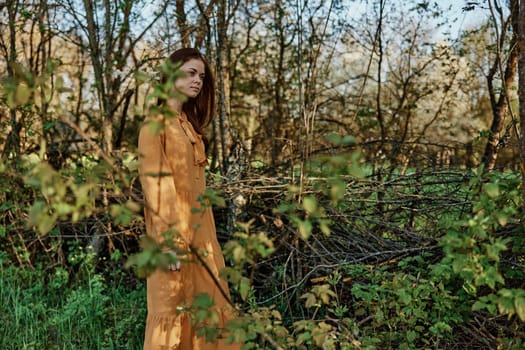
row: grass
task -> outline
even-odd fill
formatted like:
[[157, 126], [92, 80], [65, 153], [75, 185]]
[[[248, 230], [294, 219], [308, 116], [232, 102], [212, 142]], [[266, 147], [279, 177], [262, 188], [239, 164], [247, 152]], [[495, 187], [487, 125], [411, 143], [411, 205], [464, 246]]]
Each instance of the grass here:
[[116, 282], [106, 282], [102, 276], [97, 274], [90, 275], [87, 282], [72, 283], [65, 285], [54, 284], [46, 280], [42, 271], [21, 269], [13, 267], [3, 267], [0, 271], [0, 333], [0, 348], [8, 350], [35, 349], [142, 349], [146, 308], [144, 283], [140, 283], [138, 288], [131, 289]]

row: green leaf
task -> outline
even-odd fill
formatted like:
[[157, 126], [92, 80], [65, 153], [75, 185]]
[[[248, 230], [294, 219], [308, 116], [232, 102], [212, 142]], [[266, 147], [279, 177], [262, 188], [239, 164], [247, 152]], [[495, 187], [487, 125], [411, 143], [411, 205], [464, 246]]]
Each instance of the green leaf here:
[[330, 222], [327, 220], [321, 220], [319, 223], [319, 225], [321, 232], [327, 236], [329, 236], [331, 232], [330, 225], [329, 227]]
[[312, 293], [308, 293], [310, 292], [304, 294], [300, 297], [303, 299], [306, 299], [305, 303], [305, 307], [308, 308], [312, 307], [317, 305], [317, 300], [316, 296]]
[[301, 345], [301, 344], [310, 342], [312, 338], [311, 333], [309, 332], [305, 332], [303, 333], [299, 333], [296, 340], [297, 345]]
[[506, 214], [499, 212], [498, 211], [495, 215], [498, 222], [502, 227], [506, 226], [506, 225], [508, 222], [508, 216]]
[[214, 301], [208, 294], [204, 293], [199, 293], [195, 295], [195, 298], [192, 304], [192, 307], [199, 308], [209, 308], [213, 306], [215, 304]]
[[[193, 316], [195, 317], [195, 321], [198, 323], [204, 323], [207, 319], [209, 314], [207, 310], [203, 309], [198, 309], [193, 312]], [[198, 329], [202, 332], [203, 330], [203, 328]], [[202, 333], [201, 335], [203, 335]]]
[[480, 300], [477, 300], [472, 306], [472, 311], [478, 311], [488, 307], [488, 304]]
[[498, 298], [498, 309], [501, 314], [503, 314], [512, 315], [515, 311], [514, 303], [514, 299], [511, 297], [507, 297], [503, 296]]
[[31, 95], [31, 92], [29, 88], [26, 84], [18, 84], [15, 93], [15, 97], [14, 102], [15, 100], [16, 105], [21, 106], [27, 104]]
[[57, 218], [53, 215], [42, 215], [38, 224], [38, 231], [43, 235], [48, 233], [55, 226]]
[[409, 293], [404, 289], [401, 289], [397, 291], [397, 293], [399, 297], [399, 299], [403, 304], [408, 305], [412, 302], [412, 295]]
[[45, 202], [41, 200], [38, 200], [34, 202], [29, 211], [29, 224], [33, 225], [37, 225], [39, 221], [41, 216], [45, 214], [46, 211], [47, 213], [48, 208]]
[[497, 315], [497, 309], [495, 303], [494, 304], [496, 297], [494, 294], [489, 294], [488, 296], [482, 297], [477, 301], [473, 304], [472, 309], [474, 311], [482, 310], [483, 309], [487, 309], [487, 311], [493, 315]]
[[136, 79], [138, 84], [144, 83], [148, 81], [149, 79], [149, 75], [145, 72], [140, 70], [135, 72], [135, 79]]
[[335, 201], [339, 201], [343, 199], [345, 194], [346, 188], [346, 183], [340, 180], [336, 180], [331, 184], [330, 193], [331, 199]]
[[58, 215], [61, 216], [66, 215], [72, 212], [74, 208], [73, 206], [67, 203], [64, 202], [60, 202], [55, 205], [55, 209]]
[[306, 240], [310, 237], [312, 230], [312, 224], [311, 222], [307, 220], [305, 221], [298, 220], [298, 226], [299, 232], [301, 237]]
[[334, 349], [334, 347], [329, 345], [329, 333], [333, 328], [331, 325], [323, 321], [322, 320], [312, 331], [312, 336], [317, 346], [327, 350], [330, 349]]
[[37, 227], [38, 232], [43, 235], [48, 233], [55, 225], [57, 218], [56, 214], [49, 214], [49, 208], [45, 202], [37, 199], [29, 211], [29, 225], [33, 225]]
[[334, 146], [338, 146], [342, 144], [343, 139], [340, 135], [333, 133], [329, 133], [324, 136], [326, 140], [333, 144]]
[[316, 211], [317, 209], [317, 201], [315, 197], [311, 196], [308, 196], [303, 199], [303, 207], [307, 212], [312, 213]]
[[250, 281], [248, 278], [244, 277], [242, 277], [239, 284], [239, 292], [241, 297], [243, 301], [246, 301], [249, 295], [250, 287]]
[[278, 320], [282, 320], [282, 316], [280, 312], [277, 310], [272, 310], [271, 313], [272, 317]]
[[365, 173], [364, 169], [361, 167], [359, 163], [351, 163], [349, 167], [348, 168], [348, 173], [353, 176], [357, 178], [364, 178], [366, 174]]
[[343, 146], [347, 146], [354, 145], [356, 144], [356, 140], [354, 136], [348, 135], [347, 135], [343, 137], [341, 142]]
[[516, 297], [514, 301], [515, 309], [517, 314], [521, 321], [525, 321], [525, 297], [521, 296], [522, 297]]
[[138, 212], [141, 210], [141, 206], [137, 202], [130, 200], [128, 200], [125, 204], [126, 208], [133, 212], [137, 213]]
[[229, 267], [224, 267], [220, 272], [220, 277], [229, 282], [235, 285], [239, 283], [242, 277], [242, 276], [241, 272], [233, 268]]
[[236, 245], [232, 253], [234, 261], [238, 266], [240, 264], [246, 260], [246, 252], [245, 248], [240, 245]]
[[131, 261], [135, 262], [133, 263], [140, 267], [145, 266], [149, 264], [153, 255], [151, 251], [144, 251], [134, 256], [136, 258]]
[[419, 334], [417, 332], [413, 331], [408, 331], [406, 334], [407, 339], [409, 343], [412, 343], [418, 338]]
[[330, 301], [330, 297], [336, 297], [336, 294], [331, 290], [331, 286], [328, 284], [325, 284], [321, 285], [313, 286], [312, 291], [318, 298], [322, 300], [323, 304], [328, 304]]
[[488, 183], [484, 185], [484, 191], [489, 197], [494, 198], [500, 195], [500, 192], [498, 184], [492, 183]]
[[[209, 310], [208, 315], [206, 322], [211, 325], [216, 325], [218, 324], [220, 320], [218, 312], [217, 312], [214, 310]], [[216, 327], [210, 327], [210, 329], [209, 330], [214, 334], [212, 338], [210, 339], [215, 340], [216, 340], [218, 335], [217, 331], [218, 331]]]
[[164, 127], [164, 121], [149, 121], [147, 124], [149, 131], [152, 135], [158, 135], [160, 132]]
[[291, 204], [283, 203], [284, 204], [280, 204], [278, 207], [273, 209], [273, 212], [276, 213], [280, 213], [282, 214], [293, 211], [296, 208], [295, 205]]

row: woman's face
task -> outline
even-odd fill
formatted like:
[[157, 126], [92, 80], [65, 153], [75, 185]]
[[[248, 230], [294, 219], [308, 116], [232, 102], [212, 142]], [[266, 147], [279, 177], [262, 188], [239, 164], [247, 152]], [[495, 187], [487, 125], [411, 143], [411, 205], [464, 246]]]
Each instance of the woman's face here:
[[202, 88], [205, 74], [205, 66], [202, 60], [194, 58], [187, 61], [179, 68], [186, 74], [176, 80], [175, 85], [179, 92], [183, 94], [189, 98], [195, 98], [200, 92]]

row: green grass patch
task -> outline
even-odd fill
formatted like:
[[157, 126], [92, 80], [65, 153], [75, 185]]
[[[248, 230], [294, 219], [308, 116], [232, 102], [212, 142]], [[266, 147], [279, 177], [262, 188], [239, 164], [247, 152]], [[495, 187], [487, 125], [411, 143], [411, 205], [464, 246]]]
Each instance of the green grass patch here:
[[30, 270], [11, 267], [5, 267], [0, 272], [0, 318], [3, 325], [0, 329], [0, 348], [8, 350], [37, 349], [142, 349], [146, 310], [145, 289], [142, 283], [135, 290], [113, 282], [109, 283], [99, 274], [93, 274], [86, 280], [66, 285], [57, 281], [61, 275], [60, 269], [55, 271], [54, 278], [49, 278], [42, 270]]

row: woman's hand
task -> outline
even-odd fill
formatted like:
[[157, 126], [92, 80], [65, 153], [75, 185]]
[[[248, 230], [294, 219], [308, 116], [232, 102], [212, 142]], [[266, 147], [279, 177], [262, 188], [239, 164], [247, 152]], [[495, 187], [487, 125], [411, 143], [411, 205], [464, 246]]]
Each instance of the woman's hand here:
[[168, 251], [167, 254], [168, 252], [171, 256], [176, 258], [177, 259], [176, 263], [170, 263], [168, 266], [168, 270], [171, 271], [180, 271], [181, 267], [181, 263], [180, 260], [177, 255], [176, 252], [172, 251]]
[[178, 261], [174, 264], [170, 264], [168, 265], [168, 269], [171, 271], [180, 271], [181, 267], [181, 265], [180, 261]]

